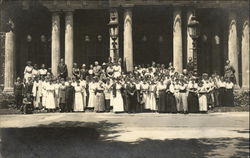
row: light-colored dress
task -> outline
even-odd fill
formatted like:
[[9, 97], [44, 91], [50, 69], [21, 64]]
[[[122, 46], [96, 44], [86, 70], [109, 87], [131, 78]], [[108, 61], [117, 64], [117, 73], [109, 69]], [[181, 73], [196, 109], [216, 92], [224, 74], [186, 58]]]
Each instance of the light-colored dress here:
[[121, 76], [121, 67], [119, 66], [113, 66], [114, 72], [114, 77], [116, 78]]
[[86, 87], [87, 85], [85, 80], [81, 80], [80, 83], [81, 88], [82, 86], [82, 94], [83, 106], [86, 107], [87, 103], [87, 96]]
[[24, 72], [24, 77], [26, 80], [26, 82], [28, 82], [28, 78], [32, 78], [32, 74], [33, 68], [32, 66], [26, 66]]
[[59, 98], [60, 100], [59, 95], [59, 86], [60, 86], [57, 82], [55, 85], [54, 83], [55, 89], [55, 99], [56, 107], [59, 107], [59, 101], [60, 103]]
[[81, 85], [73, 87], [75, 88], [75, 94], [74, 105], [74, 109], [73, 107], [74, 111], [84, 111], [83, 98], [82, 94], [83, 90], [82, 86]]
[[121, 84], [117, 84], [116, 82], [116, 96], [113, 96], [112, 98], [113, 112], [123, 112], [124, 110], [124, 104], [121, 92], [122, 85]]
[[42, 81], [42, 106], [44, 107], [48, 106], [46, 105], [47, 95], [47, 88], [48, 82], [44, 81]]
[[142, 98], [142, 103], [146, 106], [143, 108], [147, 109], [151, 107], [150, 106], [148, 103], [149, 97], [148, 88], [149, 90], [149, 84], [145, 83], [147, 84], [141, 84]]
[[95, 107], [96, 103], [96, 98], [97, 100], [95, 92], [97, 87], [97, 84], [95, 83], [90, 82], [89, 85], [89, 94], [88, 107], [93, 108]]
[[149, 99], [147, 103], [147, 108], [151, 110], [157, 110], [156, 99], [156, 85], [154, 84], [152, 85], [150, 85], [149, 88], [149, 98], [148, 96]]
[[34, 98], [33, 103], [35, 108], [39, 107], [40, 99], [39, 92], [38, 94], [39, 90], [38, 92], [39, 86], [39, 82], [34, 81], [36, 82], [33, 83], [32, 92]]
[[48, 87], [46, 88], [47, 92], [46, 107], [48, 109], [54, 109], [56, 108], [55, 95], [55, 86], [53, 84], [49, 84], [45, 87]]
[[207, 91], [207, 87], [205, 86], [200, 87], [198, 88], [199, 94], [199, 111], [203, 112], [206, 111], [207, 111], [207, 96], [206, 95]]

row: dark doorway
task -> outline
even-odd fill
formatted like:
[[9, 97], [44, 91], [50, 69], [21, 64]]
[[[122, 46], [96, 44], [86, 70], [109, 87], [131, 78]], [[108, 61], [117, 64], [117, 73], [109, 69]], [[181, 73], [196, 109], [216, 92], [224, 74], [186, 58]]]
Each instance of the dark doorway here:
[[136, 7], [133, 11], [133, 25], [134, 59], [135, 64], [149, 64], [153, 61], [160, 63], [166, 64], [172, 60], [172, 14], [171, 10], [165, 7]]
[[91, 64], [95, 61], [103, 62], [107, 61], [109, 54], [109, 34], [108, 25], [107, 25], [109, 21], [109, 14], [108, 10], [77, 10], [74, 15], [74, 62], [78, 63], [79, 64], [83, 64], [83, 63], [88, 65]]

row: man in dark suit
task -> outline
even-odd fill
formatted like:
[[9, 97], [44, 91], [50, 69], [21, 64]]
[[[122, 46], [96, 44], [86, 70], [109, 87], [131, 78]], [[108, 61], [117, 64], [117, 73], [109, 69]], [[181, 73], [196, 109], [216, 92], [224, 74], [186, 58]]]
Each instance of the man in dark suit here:
[[67, 86], [66, 85], [65, 94], [65, 101], [66, 107], [65, 111], [68, 112], [72, 112], [73, 110], [74, 99], [75, 91], [74, 87], [72, 86], [72, 82], [71, 80], [67, 82], [70, 84]]
[[63, 59], [61, 59], [59, 64], [58, 67], [58, 71], [59, 77], [64, 79], [65, 81], [67, 76], [68, 76], [67, 65], [65, 64]]
[[21, 81], [20, 77], [18, 77], [17, 80], [14, 85], [14, 92], [16, 104], [17, 109], [20, 109], [21, 105], [22, 107], [23, 97], [23, 85]]

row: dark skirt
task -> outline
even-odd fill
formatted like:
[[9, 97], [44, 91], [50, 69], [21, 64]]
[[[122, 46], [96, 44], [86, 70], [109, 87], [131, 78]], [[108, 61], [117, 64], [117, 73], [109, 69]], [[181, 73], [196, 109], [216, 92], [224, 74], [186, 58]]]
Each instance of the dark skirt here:
[[135, 106], [136, 112], [142, 112], [143, 111], [143, 107], [141, 103], [141, 95], [139, 90], [137, 90], [136, 93], [136, 108]]
[[193, 92], [189, 92], [188, 96], [187, 100], [188, 98], [188, 112], [191, 113], [195, 113], [199, 112], [199, 106], [198, 95], [197, 94]]
[[159, 112], [163, 112], [162, 113], [166, 112], [166, 94], [165, 90], [161, 90], [163, 91], [159, 91]]
[[219, 97], [218, 95], [219, 101], [219, 106], [225, 106], [225, 102], [226, 98], [225, 99], [226, 88], [224, 87], [220, 87], [222, 88], [219, 88], [218, 92], [219, 90]]
[[174, 94], [170, 92], [167, 92], [166, 95], [166, 112], [171, 113], [177, 113], [176, 102], [176, 100]]
[[225, 106], [229, 106], [230, 107], [234, 106], [234, 98], [233, 89], [226, 89], [225, 94]]
[[127, 102], [128, 106], [128, 112], [131, 113], [135, 113], [136, 112], [137, 98], [136, 94], [132, 95], [128, 95], [127, 100], [128, 98]]

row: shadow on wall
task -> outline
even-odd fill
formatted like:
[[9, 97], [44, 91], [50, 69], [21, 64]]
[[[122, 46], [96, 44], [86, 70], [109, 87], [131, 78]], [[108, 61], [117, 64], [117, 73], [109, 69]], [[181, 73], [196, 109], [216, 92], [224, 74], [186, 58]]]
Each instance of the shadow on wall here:
[[[41, 125], [36, 127], [22, 128], [3, 128], [0, 130], [1, 140], [1, 156], [5, 158], [81, 158], [85, 157], [96, 158], [127, 158], [125, 157], [134, 158], [152, 158], [156, 157], [163, 158], [172, 157], [183, 158], [222, 157], [230, 157], [225, 155], [233, 150], [234, 152], [232, 157], [247, 157], [249, 153], [249, 143], [247, 138], [229, 138], [195, 139], [167, 139], [163, 140], [141, 139], [134, 142], [128, 142], [116, 141], [115, 138], [120, 136], [123, 131], [115, 127], [120, 127], [120, 123], [111, 123], [107, 121], [101, 121], [97, 123], [77, 122], [71, 122], [65, 121], [63, 122], [54, 123], [47, 125]], [[237, 131], [235, 132], [246, 132], [247, 130]]]

